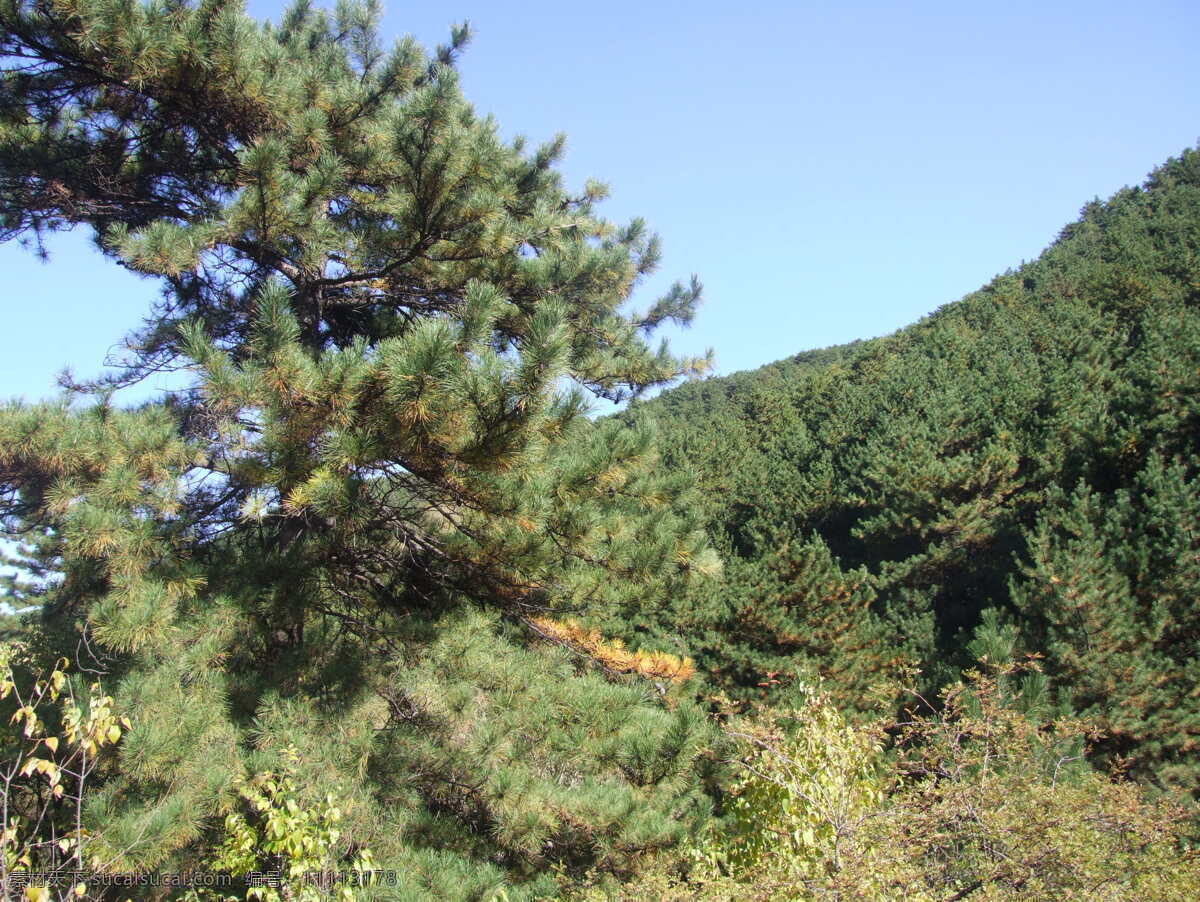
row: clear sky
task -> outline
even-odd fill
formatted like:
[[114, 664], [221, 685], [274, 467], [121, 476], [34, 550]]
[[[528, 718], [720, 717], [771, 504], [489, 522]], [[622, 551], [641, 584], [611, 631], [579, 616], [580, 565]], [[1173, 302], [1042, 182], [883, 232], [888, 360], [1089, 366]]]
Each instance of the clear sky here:
[[[664, 267], [636, 299], [644, 306], [673, 279], [698, 273], [708, 297], [693, 328], [672, 338], [680, 352], [715, 348], [719, 373], [754, 367], [806, 349], [892, 332], [1039, 253], [1086, 202], [1139, 182], [1151, 168], [1200, 139], [1200, 6], [1192, 2], [985, 3], [672, 3], [443, 0], [435, 4], [391, 4], [384, 22], [385, 37], [411, 33], [429, 46], [444, 40], [450, 23], [470, 19], [477, 37], [461, 61], [464, 89], [479, 111], [494, 113], [505, 133], [540, 140], [565, 131], [570, 149], [563, 169], [571, 186], [593, 176], [610, 184], [609, 218], [645, 217], [664, 238]], [[56, 372], [69, 363], [81, 377], [96, 374], [107, 350], [145, 313], [157, 289], [92, 253], [84, 235], [57, 237], [47, 266], [13, 244], [0, 246], [5, 332], [0, 368], [0, 397], [48, 395]], [[279, 18], [277, 0], [252, 0], [249, 11], [260, 18]]]

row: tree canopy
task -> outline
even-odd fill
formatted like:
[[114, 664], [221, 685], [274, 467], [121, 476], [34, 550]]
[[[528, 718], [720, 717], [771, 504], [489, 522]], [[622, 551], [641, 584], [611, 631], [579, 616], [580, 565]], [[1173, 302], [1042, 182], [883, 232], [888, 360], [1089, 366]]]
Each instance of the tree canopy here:
[[[705, 369], [706, 360], [681, 359], [646, 340], [662, 322], [689, 322], [701, 293], [695, 278], [639, 311], [629, 309], [632, 290], [659, 263], [659, 241], [639, 220], [619, 227], [596, 215], [601, 184], [570, 193], [555, 169], [563, 139], [536, 147], [501, 140], [496, 123], [475, 113], [461, 93], [453, 62], [470, 36], [464, 25], [432, 54], [408, 40], [381, 47], [376, 3], [341, 2], [331, 14], [297, 2], [276, 25], [252, 22], [238, 2], [5, 1], [0, 7], [0, 231], [36, 245], [47, 231], [85, 225], [114, 262], [161, 281], [162, 299], [130, 341], [124, 367], [43, 406], [8, 405], [0, 416], [0, 474], [7, 527], [26, 538], [26, 571], [44, 577], [14, 588], [14, 601], [45, 612], [32, 654], [64, 651], [105, 673], [133, 725], [87, 813], [100, 857], [128, 869], [200, 862], [218, 813], [248, 769], [278, 768], [284, 749], [301, 749], [299, 786], [310, 800], [335, 790], [359, 844], [403, 875], [399, 898], [485, 898], [500, 886], [545, 883], [547, 868], [620, 868], [640, 852], [677, 840], [706, 808], [694, 767], [706, 726], [690, 701], [664, 702], [654, 681], [619, 673], [543, 621], [655, 603], [688, 579], [719, 568], [689, 501], [689, 479], [659, 473], [652, 429], [588, 421], [589, 397], [620, 400]], [[165, 367], [192, 371], [191, 386], [135, 410], [113, 406], [111, 391]]]

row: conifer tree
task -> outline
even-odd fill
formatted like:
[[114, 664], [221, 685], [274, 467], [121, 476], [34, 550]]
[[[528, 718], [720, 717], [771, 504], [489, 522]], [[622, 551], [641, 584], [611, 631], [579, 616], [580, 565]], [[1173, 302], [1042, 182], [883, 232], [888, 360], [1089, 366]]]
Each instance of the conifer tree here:
[[[7, 528], [28, 537], [31, 566], [62, 578], [13, 594], [43, 612], [32, 641], [51, 656], [66, 647], [102, 672], [132, 722], [113, 772], [86, 809], [113, 868], [153, 868], [200, 863], [220, 842], [214, 817], [250, 772], [278, 771], [285, 749], [300, 750], [299, 784], [311, 799], [341, 798], [346, 861], [361, 847], [401, 876], [392, 898], [488, 899], [507, 884], [508, 899], [545, 889], [549, 869], [628, 868], [641, 852], [673, 843], [705, 814], [695, 768], [706, 730], [699, 712], [666, 685], [591, 669], [586, 649], [531, 628], [538, 617], [605, 617], [655, 602], [718, 566], [689, 499], [689, 479], [659, 472], [652, 428], [587, 420], [588, 395], [620, 401], [706, 368], [645, 340], [663, 322], [688, 323], [700, 297], [699, 283], [679, 284], [641, 313], [626, 308], [633, 289], [659, 262], [659, 242], [640, 221], [617, 227], [595, 214], [603, 186], [568, 193], [554, 167], [563, 139], [536, 148], [504, 140], [464, 99], [452, 64], [470, 36], [464, 25], [431, 55], [409, 40], [381, 47], [376, 3], [345, 0], [329, 15], [300, 0], [275, 25], [254, 23], [236, 1], [0, 0], [0, 233], [36, 244], [51, 230], [87, 225], [103, 253], [164, 286], [154, 313], [130, 339], [124, 368], [47, 405], [9, 405], [0, 416], [0, 477]], [[132, 411], [113, 406], [109, 392], [170, 367], [195, 371], [193, 386]]]

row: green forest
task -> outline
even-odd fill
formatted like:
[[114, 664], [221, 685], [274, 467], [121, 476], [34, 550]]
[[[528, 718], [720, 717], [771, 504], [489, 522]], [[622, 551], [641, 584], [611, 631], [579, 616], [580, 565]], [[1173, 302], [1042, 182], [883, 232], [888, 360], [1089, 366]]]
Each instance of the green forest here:
[[[156, 279], [161, 299], [132, 333], [124, 366], [66, 386], [58, 400], [0, 406], [0, 512], [6, 537], [0, 634], [0, 894], [6, 900], [576, 900], [915, 900], [1194, 900], [1200, 880], [1200, 256], [1200, 149], [1184, 149], [1136, 186], [1087, 205], [1042, 255], [901, 331], [716, 379], [709, 359], [677, 356], [653, 333], [696, 316], [703, 288], [685, 279], [648, 304], [634, 294], [661, 261], [660, 239], [644, 224], [603, 218], [604, 185], [567, 186], [558, 168], [564, 144], [510, 141], [464, 97], [455, 65], [471, 34], [458, 27], [443, 46], [383, 45], [374, 1], [341, 0], [331, 12], [298, 1], [276, 25], [254, 21], [235, 0], [0, 0], [0, 236], [39, 252], [50, 232], [83, 227], [110, 264]], [[187, 374], [187, 386], [135, 406], [115, 393], [166, 371]], [[616, 414], [590, 415], [594, 398], [625, 404]]]

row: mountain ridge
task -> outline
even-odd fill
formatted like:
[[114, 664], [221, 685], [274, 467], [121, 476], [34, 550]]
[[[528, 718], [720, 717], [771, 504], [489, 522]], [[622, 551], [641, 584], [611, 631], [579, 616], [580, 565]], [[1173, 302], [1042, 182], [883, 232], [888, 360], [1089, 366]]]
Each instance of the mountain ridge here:
[[706, 498], [704, 516], [726, 563], [726, 578], [626, 623], [625, 632], [694, 652], [714, 683], [738, 696], [778, 699], [810, 679], [823, 679], [849, 706], [862, 705], [872, 684], [908, 666], [919, 667], [931, 692], [977, 662], [980, 647], [1041, 655], [1063, 702], [1100, 722], [1109, 736], [1100, 753], [1132, 757], [1137, 773], [1192, 794], [1200, 787], [1200, 767], [1179, 758], [1200, 742], [1200, 706], [1185, 687], [1200, 679], [1200, 617], [1186, 590], [1200, 579], [1200, 453], [1200, 153], [1191, 148], [1107, 201], [1090, 201], [1039, 258], [995, 277], [982, 288], [889, 335], [798, 354], [753, 370], [678, 386], [618, 416], [658, 423], [664, 467], [694, 473]]

